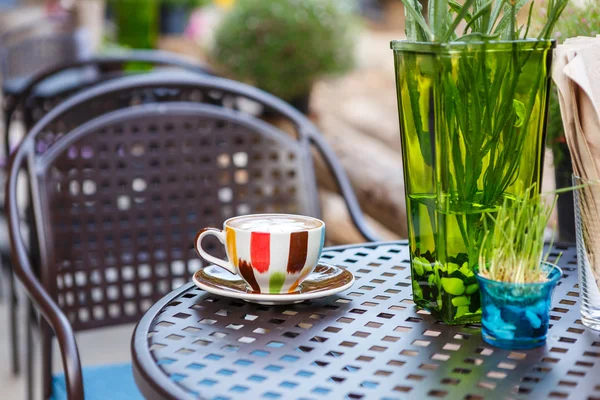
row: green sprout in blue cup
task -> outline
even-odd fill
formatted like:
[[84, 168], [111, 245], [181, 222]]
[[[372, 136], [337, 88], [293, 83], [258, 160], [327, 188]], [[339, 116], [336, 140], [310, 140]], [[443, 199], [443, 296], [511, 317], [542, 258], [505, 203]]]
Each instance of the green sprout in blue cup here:
[[525, 193], [523, 198], [507, 200], [495, 215], [488, 215], [490, 222], [487, 227], [476, 274], [480, 289], [482, 312], [482, 337], [488, 343], [498, 347], [510, 349], [526, 349], [540, 346], [545, 343], [549, 326], [549, 315], [553, 291], [562, 275], [560, 268], [547, 262], [548, 252], [544, 257], [544, 233], [556, 200], [550, 205], [545, 204], [533, 185]]

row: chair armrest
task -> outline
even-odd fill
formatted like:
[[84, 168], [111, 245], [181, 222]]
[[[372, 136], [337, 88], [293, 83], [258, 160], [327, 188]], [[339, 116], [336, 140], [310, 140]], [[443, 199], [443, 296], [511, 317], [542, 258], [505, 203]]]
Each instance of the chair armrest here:
[[349, 212], [351, 219], [358, 230], [365, 239], [370, 242], [378, 242], [382, 240], [378, 235], [374, 233], [368, 225], [347, 175], [343, 168], [337, 160], [335, 154], [320, 134], [311, 132], [309, 135], [309, 139], [322, 157], [328, 168], [332, 174]]
[[18, 172], [24, 157], [23, 151], [17, 151], [15, 155], [11, 160], [9, 167], [9, 175], [6, 186], [6, 206], [9, 223], [9, 232], [14, 272], [25, 288], [26, 292], [55, 333], [61, 353], [67, 388], [68, 399], [84, 400], [83, 379], [80, 358], [73, 330], [66, 316], [44, 288], [34, 274], [29, 261], [24, 243], [19, 229], [20, 221], [17, 203], [16, 187]]

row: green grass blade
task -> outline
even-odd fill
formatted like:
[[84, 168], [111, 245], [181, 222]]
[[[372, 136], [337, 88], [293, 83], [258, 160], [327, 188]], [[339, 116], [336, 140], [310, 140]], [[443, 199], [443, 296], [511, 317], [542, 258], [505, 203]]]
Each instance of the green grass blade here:
[[415, 32], [410, 32], [411, 36], [407, 31], [407, 36], [410, 40], [428, 42], [433, 40], [433, 34], [430, 28], [427, 24], [421, 12], [421, 6], [418, 0], [401, 0], [405, 8], [407, 19], [407, 26], [412, 23], [414, 23]]
[[512, 30], [512, 34], [510, 29], [512, 24], [513, 28], [516, 16], [516, 15], [522, 7], [526, 5], [530, 0], [518, 0], [514, 5], [510, 4], [505, 5], [503, 15], [502, 17], [496, 26], [494, 33], [499, 33], [503, 39], [509, 39], [514, 33], [514, 27]]
[[[463, 5], [454, 0], [448, 0], [448, 4], [451, 10], [457, 14], [461, 12]], [[472, 18], [472, 14], [468, 11], [465, 15], [464, 19], [468, 24]]]
[[533, 7], [535, 3], [532, 2], [529, 9], [528, 16], [525, 33], [524, 32], [523, 39], [526, 39], [528, 35], [531, 25], [532, 15], [533, 11]]
[[[465, 27], [464, 32], [466, 34], [468, 30], [473, 24], [475, 22], [479, 20], [477, 19], [483, 18], [481, 19], [489, 18], [490, 11], [492, 6], [496, 0], [490, 0], [482, 6], [479, 10], [472, 15], [471, 19], [467, 24]], [[481, 33], [481, 30], [479, 30], [478, 33]]]
[[457, 37], [457, 41], [465, 42], [474, 41], [474, 42], [485, 41], [499, 40], [501, 35], [497, 34], [490, 35], [478, 33], [470, 33], [462, 36], [458, 38]]
[[494, 5], [490, 18], [487, 29], [487, 34], [492, 34], [494, 27], [498, 21], [499, 16], [500, 18], [501, 12], [506, 2], [506, 0], [498, 0]]
[[446, 42], [449, 38], [456, 28], [460, 23], [468, 12], [470, 7], [471, 7], [474, 2], [474, 0], [465, 0], [465, 2], [462, 7], [460, 12], [458, 13], [454, 19], [454, 20], [448, 29], [446, 33], [442, 39], [441, 42]]
[[549, 39], [552, 32], [560, 16], [564, 10], [567, 5], [569, 0], [556, 0], [556, 3], [552, 2], [548, 9], [548, 18], [545, 24], [538, 37], [538, 39]]
[[[455, 30], [452, 28], [448, 28], [446, 22], [448, 11], [448, 0], [432, 0], [432, 18], [429, 22], [432, 28], [433, 34], [433, 42], [442, 42], [446, 41], [449, 36], [448, 33]], [[441, 40], [439, 39], [444, 38]]]
[[474, 14], [480, 13], [483, 9], [483, 14], [478, 18], [474, 27], [474, 31], [479, 32], [484, 32], [487, 25], [489, 21], [491, 14], [491, 4], [496, 0], [476, 0], [474, 7]]

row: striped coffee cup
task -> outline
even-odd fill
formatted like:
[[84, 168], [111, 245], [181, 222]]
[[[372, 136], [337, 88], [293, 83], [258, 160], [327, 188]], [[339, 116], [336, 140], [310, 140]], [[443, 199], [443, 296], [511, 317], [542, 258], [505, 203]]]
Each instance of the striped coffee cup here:
[[[317, 264], [323, 248], [325, 233], [325, 223], [318, 219], [305, 216], [285, 214], [254, 214], [231, 218], [225, 221], [223, 230], [212, 228], [205, 228], [198, 233], [195, 244], [196, 251], [205, 260], [240, 276], [255, 293], [269, 293], [274, 294], [291, 293], [297, 291], [301, 282], [313, 271]], [[201, 245], [203, 238], [208, 235], [215, 235], [225, 247], [228, 260], [223, 260], [206, 253]]]

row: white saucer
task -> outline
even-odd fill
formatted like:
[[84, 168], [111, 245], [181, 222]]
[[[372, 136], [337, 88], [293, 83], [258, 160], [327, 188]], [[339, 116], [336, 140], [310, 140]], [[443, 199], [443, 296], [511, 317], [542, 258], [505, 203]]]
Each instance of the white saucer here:
[[332, 295], [350, 288], [355, 280], [353, 275], [345, 269], [329, 264], [319, 263], [315, 269], [302, 283], [296, 292], [285, 294], [264, 294], [252, 292], [241, 278], [217, 266], [211, 265], [196, 272], [193, 277], [193, 282], [200, 288], [210, 293], [222, 296], [240, 299], [250, 302], [267, 305], [300, 303], [306, 300], [321, 298]]

